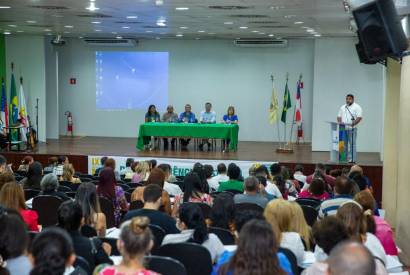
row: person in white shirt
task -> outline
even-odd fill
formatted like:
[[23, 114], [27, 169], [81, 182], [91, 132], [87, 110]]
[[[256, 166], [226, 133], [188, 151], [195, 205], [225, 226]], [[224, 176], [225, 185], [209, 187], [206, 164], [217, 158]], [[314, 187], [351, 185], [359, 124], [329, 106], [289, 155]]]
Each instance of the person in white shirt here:
[[[209, 102], [208, 101], [205, 105], [205, 111], [202, 111], [200, 115], [200, 120], [198, 121], [202, 124], [212, 124], [216, 123], [216, 113], [213, 111], [211, 111], [212, 107], [212, 104]], [[210, 151], [211, 145], [211, 144], [208, 139], [203, 139], [200, 145], [199, 144], [199, 148], [202, 152], [205, 142], [208, 146], [208, 151]]]
[[182, 195], [183, 193], [181, 189], [177, 184], [169, 183], [168, 180], [170, 176], [171, 172], [171, 168], [169, 164], [161, 164], [156, 167], [163, 171], [165, 175], [165, 180], [163, 189], [170, 195], [173, 196]]
[[346, 104], [342, 105], [339, 110], [337, 118], [337, 122], [341, 124], [345, 124], [346, 126], [347, 144], [345, 145], [346, 147], [347, 158], [349, 162], [356, 162], [357, 158], [356, 153], [357, 126], [362, 120], [362, 108], [358, 104], [354, 102], [354, 95], [348, 94], [346, 97]]
[[220, 163], [219, 165], [218, 163], [217, 169], [218, 175], [215, 176], [210, 179], [208, 179], [208, 183], [211, 189], [214, 190], [218, 190], [220, 181], [221, 182], [225, 182], [229, 180], [229, 178], [227, 175], [227, 168], [225, 164], [224, 163]]

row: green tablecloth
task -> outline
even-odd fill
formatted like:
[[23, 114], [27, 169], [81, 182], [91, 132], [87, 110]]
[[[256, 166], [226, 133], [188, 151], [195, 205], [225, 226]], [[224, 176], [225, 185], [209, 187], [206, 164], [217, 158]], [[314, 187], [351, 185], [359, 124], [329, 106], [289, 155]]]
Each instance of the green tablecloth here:
[[137, 149], [142, 150], [144, 149], [144, 137], [174, 137], [197, 138], [205, 138], [226, 139], [230, 139], [229, 150], [236, 150], [238, 141], [239, 126], [235, 124], [196, 124], [174, 123], [145, 123], [140, 125], [137, 145]]

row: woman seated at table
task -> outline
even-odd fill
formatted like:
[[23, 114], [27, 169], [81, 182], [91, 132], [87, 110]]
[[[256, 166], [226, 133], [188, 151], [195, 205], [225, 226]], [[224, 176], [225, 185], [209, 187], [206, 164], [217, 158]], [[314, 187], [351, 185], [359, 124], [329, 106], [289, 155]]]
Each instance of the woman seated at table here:
[[[151, 122], [160, 122], [160, 114], [157, 112], [156, 107], [155, 105], [150, 105], [146, 114], [145, 115], [145, 121], [146, 123]], [[148, 144], [148, 146], [151, 150], [153, 146], [152, 147], [153, 142], [152, 141], [152, 137], [144, 137], [144, 144]], [[155, 139], [156, 141], [156, 138]]]
[[[238, 124], [238, 117], [235, 113], [235, 110], [233, 106], [229, 106], [227, 112], [228, 113], [223, 116], [223, 123], [226, 124]], [[229, 146], [230, 140], [231, 139], [226, 139], [228, 140], [224, 140], [224, 151], [227, 151]]]

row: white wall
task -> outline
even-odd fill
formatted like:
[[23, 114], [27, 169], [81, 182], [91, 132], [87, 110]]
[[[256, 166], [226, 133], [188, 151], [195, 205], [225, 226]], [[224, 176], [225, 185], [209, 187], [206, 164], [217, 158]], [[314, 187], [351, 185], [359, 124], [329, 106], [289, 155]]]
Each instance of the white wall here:
[[46, 118], [46, 132], [47, 138], [58, 139], [59, 137], [59, 110], [58, 87], [58, 52], [54, 48], [51, 43], [49, 43], [50, 37], [45, 37], [46, 65], [46, 103], [47, 107]]
[[[22, 75], [23, 79], [23, 82], [28, 111], [34, 125], [35, 122], [35, 111], [36, 99], [39, 98], [39, 130], [38, 134], [41, 141], [45, 141], [46, 133], [46, 106], [45, 63], [45, 48], [43, 36], [36, 36], [25, 35], [23, 36], [6, 36], [6, 48], [7, 78], [10, 82], [11, 74], [10, 64], [13, 62], [15, 67], [14, 69], [17, 91], [19, 91], [19, 80]], [[8, 85], [8, 101], [10, 98], [10, 85]]]
[[[181, 112], [185, 103], [191, 103], [194, 112], [198, 115], [206, 101], [212, 102], [219, 120], [230, 104], [236, 107], [240, 121], [240, 140], [263, 141], [272, 141], [277, 139], [276, 127], [272, 127], [268, 122], [268, 111], [271, 94], [271, 85], [270, 76], [272, 71], [277, 79], [275, 84], [279, 97], [279, 105], [282, 103], [286, 72], [290, 73], [289, 85], [293, 102], [298, 77], [301, 72], [304, 77], [305, 88], [303, 92], [303, 100], [306, 142], [311, 140], [313, 69], [313, 60], [314, 44], [313, 40], [291, 40], [288, 48], [237, 48], [229, 40], [199, 41], [156, 40], [152, 41], [142, 41], [135, 51], [170, 51], [169, 68], [169, 101], [174, 105], [177, 112]], [[131, 137], [136, 137], [139, 125], [143, 120], [145, 111], [97, 111], [95, 104], [95, 50], [114, 50], [110, 48], [92, 48], [84, 45], [82, 41], [71, 39], [59, 51], [59, 83], [59, 102], [60, 134], [65, 134], [66, 125], [64, 112], [69, 109], [74, 115], [74, 131], [76, 135]], [[70, 85], [68, 80], [72, 77], [77, 78], [77, 85]], [[287, 120], [291, 120], [290, 114]]]
[[329, 151], [330, 145], [330, 134], [329, 125], [324, 122], [329, 121], [335, 121], [340, 107], [345, 103], [345, 95], [349, 93], [354, 93], [356, 102], [363, 108], [363, 120], [358, 126], [357, 150], [363, 152], [380, 152], [382, 144], [383, 101], [384, 83], [384, 70], [382, 65], [368, 65], [360, 64], [354, 46], [356, 40], [351, 38], [321, 39], [316, 40], [314, 52], [314, 81], [313, 106], [312, 151]]

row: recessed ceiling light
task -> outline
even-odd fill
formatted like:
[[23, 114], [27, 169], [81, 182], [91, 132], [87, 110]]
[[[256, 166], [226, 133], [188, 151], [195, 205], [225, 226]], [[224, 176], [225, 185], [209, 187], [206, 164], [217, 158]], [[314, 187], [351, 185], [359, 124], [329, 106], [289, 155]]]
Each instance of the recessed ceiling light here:
[[95, 29], [95, 32], [101, 32], [101, 30], [99, 29]]
[[155, 3], [156, 6], [160, 6], [164, 4], [164, 1], [162, 0], [156, 0]]
[[122, 36], [116, 36], [116, 39], [122, 39]]
[[258, 33], [260, 31], [256, 30], [252, 30], [253, 33]]
[[17, 33], [23, 33], [25, 31], [19, 30], [18, 29]]
[[232, 25], [234, 23], [232, 22], [224, 22], [225, 25]]
[[90, 23], [95, 24], [101, 24], [101, 22], [99, 21], [93, 21]]
[[156, 25], [162, 27], [166, 27], [166, 23], [164, 22], [157, 22]]
[[298, 21], [294, 22], [294, 24], [301, 24], [305, 23], [301, 21]]
[[4, 31], [3, 34], [6, 35], [10, 35], [12, 33], [9, 31]]
[[147, 29], [146, 33], [152, 33], [154, 31], [148, 30]]
[[321, 37], [321, 34], [316, 34], [313, 36], [317, 37]]
[[12, 7], [8, 6], [0, 6], [0, 9], [9, 9]]
[[123, 29], [129, 29], [131, 27], [127, 26], [122, 26]]
[[38, 22], [33, 20], [27, 20], [29, 21], [25, 21], [29, 24], [35, 24]]
[[175, 9], [179, 11], [182, 11], [189, 10], [189, 7], [176, 7]]
[[316, 31], [313, 29], [307, 29], [306, 31], [310, 33], [312, 33]]
[[73, 28], [73, 26], [71, 25], [67, 25], [63, 27], [67, 28]]
[[95, 0], [90, 0], [90, 2], [95, 2]]
[[206, 31], [202, 30], [198, 30], [198, 33], [204, 33]]
[[139, 16], [131, 15], [130, 16], [126, 16], [127, 19], [137, 19], [138, 17]]
[[52, 30], [48, 29], [44, 29], [45, 32], [50, 32]]
[[272, 37], [274, 36], [274, 34], [270, 34], [267, 36]]
[[300, 28], [307, 29], [311, 29], [309, 28], [311, 27], [303, 26]]
[[294, 18], [297, 16], [295, 15], [285, 15], [284, 17], [287, 19]]
[[183, 34], [176, 34], [176, 37], [183, 37]]
[[181, 26], [180, 29], [187, 29], [189, 28], [185, 26]]
[[94, 2], [90, 2], [89, 8], [88, 6], [86, 9], [92, 12], [100, 9], [96, 7]]
[[248, 27], [246, 26], [241, 26], [238, 28], [243, 29], [248, 29]]
[[77, 37], [80, 39], [83, 39], [83, 37], [81, 36]]

